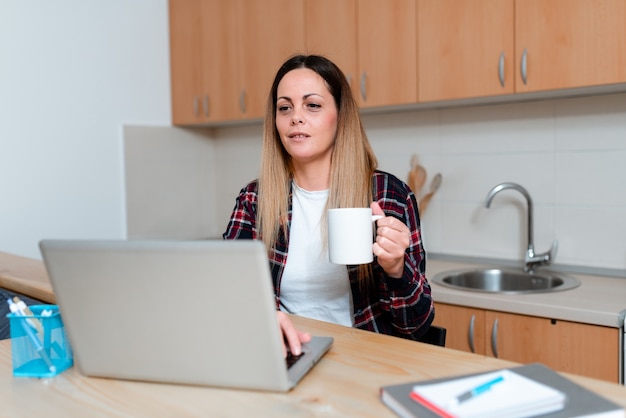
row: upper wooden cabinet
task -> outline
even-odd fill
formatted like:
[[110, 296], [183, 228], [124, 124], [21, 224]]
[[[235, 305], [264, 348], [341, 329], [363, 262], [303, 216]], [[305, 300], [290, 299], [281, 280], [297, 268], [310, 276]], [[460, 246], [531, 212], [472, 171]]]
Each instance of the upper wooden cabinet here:
[[418, 73], [419, 79], [418, 96], [420, 102], [509, 94], [515, 92], [514, 63], [514, 0], [418, 0], [417, 16], [418, 36]]
[[518, 70], [516, 82], [516, 92], [525, 92], [601, 85], [626, 82], [626, 2], [622, 0], [517, 0], [515, 14], [516, 57], [518, 69], [523, 65], [522, 60], [526, 60], [526, 81], [523, 80], [522, 71]]
[[202, 74], [201, 63], [197, 58], [197, 51], [201, 51], [201, 31], [202, 25], [200, 20], [202, 4], [200, 0], [170, 0], [169, 5], [170, 58], [171, 83], [172, 117], [174, 124], [192, 124], [200, 121], [200, 94], [202, 90], [201, 79]]
[[202, 77], [201, 106], [201, 116], [204, 120], [213, 121], [231, 120], [240, 118], [243, 114], [242, 104], [239, 97], [242, 91], [241, 80], [241, 74], [239, 70], [239, 34], [236, 10], [236, 2], [220, 0], [201, 0], [202, 4], [201, 14], [202, 28], [201, 50], [196, 51], [197, 55], [201, 61]]
[[574, 88], [626, 82], [626, 31], [623, 26], [626, 19], [626, 2], [619, 0], [418, 0], [418, 49], [419, 101], [423, 102], [516, 93]]
[[[239, 31], [241, 42], [239, 47], [242, 95], [243, 116], [247, 118], [257, 118], [264, 117], [267, 98], [274, 77], [281, 64], [292, 55], [303, 52], [305, 44], [304, 39], [304, 0], [238, 0]], [[222, 72], [229, 72], [229, 68], [223, 68]]]
[[358, 55], [359, 101], [360, 107], [373, 107], [417, 103], [417, 77], [416, 0], [390, 0], [383, 2], [376, 0], [357, 0]]
[[170, 24], [170, 37], [172, 104], [173, 124], [188, 125], [241, 118], [242, 113], [238, 95], [240, 88], [237, 21], [236, 2], [220, 0], [169, 0]]
[[279, 65], [288, 57], [304, 49], [304, 0], [169, 0], [173, 124], [188, 125], [263, 117], [268, 92]]
[[356, 83], [358, 71], [357, 66], [356, 0], [305, 0], [305, 43], [307, 53], [326, 56], [339, 66], [346, 76], [354, 93], [356, 93], [357, 83]]
[[329, 57], [341, 68], [350, 82], [356, 100], [361, 107], [371, 107], [415, 103], [417, 99], [417, 89], [415, 0], [389, 0], [383, 4], [376, 0], [306, 0], [306, 41], [307, 51]]
[[621, 0], [418, 0], [253, 0], [169, 0], [173, 118], [174, 124], [189, 125], [262, 118], [265, 111], [267, 94], [278, 66], [289, 56], [304, 51], [328, 56], [343, 70], [349, 80], [358, 104], [363, 108], [380, 107], [460, 99], [626, 83], [626, 2]]

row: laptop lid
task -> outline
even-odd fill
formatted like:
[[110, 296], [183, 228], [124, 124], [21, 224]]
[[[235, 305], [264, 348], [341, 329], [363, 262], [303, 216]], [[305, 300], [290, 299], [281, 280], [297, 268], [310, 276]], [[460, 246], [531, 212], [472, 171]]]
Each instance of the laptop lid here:
[[282, 354], [281, 333], [277, 322], [273, 292], [265, 247], [260, 241], [244, 240], [173, 241], [113, 240], [42, 240], [40, 247], [79, 371], [88, 376], [277, 391], [290, 390], [331, 346], [332, 337], [316, 337], [304, 347], [305, 354], [288, 370]]

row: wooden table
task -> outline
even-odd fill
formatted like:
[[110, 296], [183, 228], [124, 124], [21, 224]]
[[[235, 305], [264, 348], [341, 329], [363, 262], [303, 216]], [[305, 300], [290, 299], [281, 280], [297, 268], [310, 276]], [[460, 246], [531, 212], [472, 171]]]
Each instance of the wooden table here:
[[[52, 379], [13, 378], [10, 357], [10, 340], [0, 341], [0, 402], [3, 416], [47, 417], [89, 416], [142, 417], [170, 416], [237, 417], [245, 416], [290, 417], [352, 417], [356, 416], [387, 417], [395, 416], [379, 401], [379, 387], [386, 385], [488, 370], [516, 365], [509, 362], [339, 326], [294, 316], [296, 325], [316, 335], [332, 335], [336, 339], [331, 350], [300, 383], [295, 389], [288, 393], [276, 393], [126, 381], [83, 377], [75, 367]], [[626, 387], [601, 381], [568, 375], [576, 382], [626, 407]]]
[[[84, 377], [75, 367], [53, 378], [41, 379], [12, 377], [10, 340], [0, 341], [0, 408], [2, 416], [47, 418], [75, 416], [104, 417], [210, 416], [221, 417], [261, 416], [274, 417], [352, 417], [357, 416], [380, 417], [394, 417], [393, 413], [378, 400], [380, 386], [490, 370], [518, 365], [514, 363], [401, 339], [298, 317], [292, 317], [297, 326], [315, 335], [329, 335], [335, 337], [335, 343], [329, 352], [293, 391], [286, 393], [276, 393], [127, 381]], [[9, 283], [11, 289], [53, 303], [54, 299], [42, 262], [0, 253], [0, 283]], [[567, 375], [572, 380], [626, 407], [626, 387], [583, 377]]]
[[48, 303], [55, 304], [56, 300], [45, 268], [43, 262], [39, 260], [19, 256], [7, 253], [0, 252], [0, 288], [2, 288], [40, 300]]

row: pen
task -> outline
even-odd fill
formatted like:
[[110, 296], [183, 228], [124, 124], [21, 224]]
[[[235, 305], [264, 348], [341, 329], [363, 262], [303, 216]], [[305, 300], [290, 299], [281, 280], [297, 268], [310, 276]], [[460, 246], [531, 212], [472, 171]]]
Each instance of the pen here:
[[32, 326], [37, 329], [38, 333], [43, 333], [43, 329], [39, 320], [35, 318], [33, 313], [30, 309], [19, 297], [15, 296], [13, 299], [13, 301], [16, 305], [20, 314], [23, 316], [27, 317], [27, 322]]
[[459, 404], [475, 397], [491, 389], [492, 386], [504, 380], [503, 376], [498, 376], [484, 383], [477, 386], [470, 390], [459, 395], [455, 398], [454, 403]]
[[22, 327], [26, 334], [29, 338], [34, 346], [36, 351], [45, 363], [48, 369], [52, 373], [56, 373], [56, 366], [52, 362], [41, 342], [37, 336], [34, 332], [33, 328], [26, 322], [27, 318], [23, 314], [18, 307], [12, 300], [8, 299], [7, 301], [9, 305], [11, 312], [22, 318], [20, 322]]

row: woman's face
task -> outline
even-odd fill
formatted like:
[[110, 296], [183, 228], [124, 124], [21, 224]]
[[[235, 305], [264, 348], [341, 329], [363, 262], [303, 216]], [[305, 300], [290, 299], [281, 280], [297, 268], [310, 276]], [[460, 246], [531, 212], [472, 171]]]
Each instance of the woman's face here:
[[287, 73], [278, 84], [276, 109], [276, 127], [283, 145], [296, 166], [316, 162], [321, 162], [329, 164], [336, 135], [338, 111], [334, 99], [323, 78], [312, 70], [302, 68], [293, 70]]

